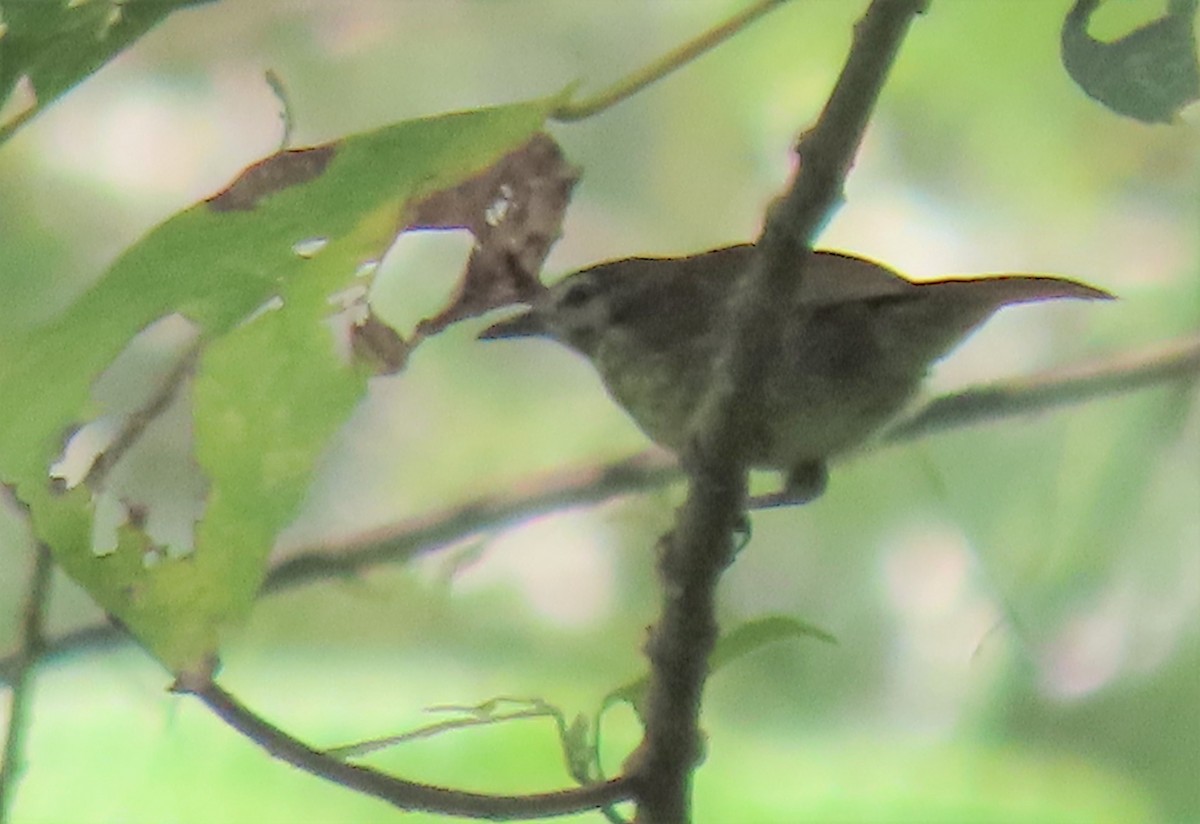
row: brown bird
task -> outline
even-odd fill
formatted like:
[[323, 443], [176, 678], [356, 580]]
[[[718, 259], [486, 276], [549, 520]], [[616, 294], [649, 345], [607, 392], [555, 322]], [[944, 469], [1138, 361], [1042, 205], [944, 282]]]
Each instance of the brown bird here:
[[[1111, 299], [1113, 295], [1083, 283], [1058, 277], [1011, 274], [914, 282], [878, 263], [842, 252], [815, 251], [793, 300], [795, 322], [785, 322], [760, 395], [762, 405], [753, 419], [762, 422], [746, 449], [753, 466], [786, 472], [785, 490], [773, 503], [806, 501], [820, 494], [826, 482], [826, 461], [859, 445], [891, 418], [913, 397], [929, 369], [1003, 305], [1060, 298]], [[487, 328], [480, 339], [545, 336], [577, 350], [591, 361], [614, 398], [653, 441], [681, 453], [709, 385], [713, 363], [729, 330], [730, 303], [754, 254], [754, 246], [745, 243], [681, 258], [630, 258], [602, 263], [572, 274], [532, 298], [529, 310]]]

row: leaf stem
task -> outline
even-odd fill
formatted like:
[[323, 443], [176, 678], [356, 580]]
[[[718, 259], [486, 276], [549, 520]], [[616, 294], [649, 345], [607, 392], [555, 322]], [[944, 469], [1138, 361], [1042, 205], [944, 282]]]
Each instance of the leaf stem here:
[[593, 116], [620, 102], [697, 58], [730, 38], [759, 18], [789, 0], [760, 0], [720, 24], [642, 68], [628, 75], [606, 89], [580, 101], [564, 103], [551, 113], [550, 118], [560, 122], [573, 122]]

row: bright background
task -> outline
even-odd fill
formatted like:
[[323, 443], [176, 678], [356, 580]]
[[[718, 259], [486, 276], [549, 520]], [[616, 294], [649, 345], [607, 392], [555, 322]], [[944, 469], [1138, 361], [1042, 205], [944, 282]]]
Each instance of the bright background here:
[[[754, 515], [754, 540], [724, 579], [724, 626], [774, 612], [819, 624], [840, 642], [773, 645], [714, 676], [704, 714], [709, 756], [697, 776], [698, 821], [1134, 822], [1200, 820], [1200, 424], [1194, 387], [1175, 385], [889, 450], [835, 469], [829, 493], [812, 507]], [[222, 2], [177, 14], [26, 128], [0, 152], [0, 271], [7, 291], [0, 317], [25, 323], [59, 309], [152, 225], [214, 191], [279, 144], [278, 106], [262, 75], [273, 68], [289, 89], [299, 146], [415, 116], [544, 96], [577, 79], [594, 91], [731, 13], [740, 3], [360, 0], [340, 2]], [[1004, 271], [1053, 272], [1082, 278], [1120, 294], [1119, 304], [1030, 306], [1004, 312], [934, 373], [934, 391], [1132, 351], [1200, 329], [1200, 134], [1196, 120], [1171, 128], [1121, 120], [1081, 94], [1057, 63], [1058, 30], [1068, 2], [937, 0], [908, 38], [838, 212], [820, 243], [877, 257], [916, 277]], [[403, 566], [266, 598], [224, 656], [223, 683], [273, 721], [319, 747], [399, 732], [429, 720], [422, 707], [540, 696], [574, 715], [644, 670], [639, 647], [657, 608], [650, 551], [683, 494], [678, 488], [545, 518]], [[701, 61], [595, 119], [551, 129], [583, 174], [548, 276], [623, 254], [684, 254], [754, 236], [766, 204], [789, 177], [789, 143], [817, 114], [840, 67], [861, 3], [795, 0]], [[476, 320], [425, 343], [401, 378], [380, 379], [329, 455], [305, 511], [280, 542], [283, 552], [499, 491], [535, 472], [620, 458], [645, 444], [578, 357], [542, 342], [478, 345]], [[271, 762], [189, 700], [164, 694], [169, 678], [136, 649], [81, 654], [41, 670], [16, 822], [396, 821], [399, 813]], [[410, 777], [493, 792], [544, 790], [567, 782], [550, 724], [530, 721], [441, 737], [374, 756], [371, 762]], [[409, 325], [437, 309], [467, 248], [461, 236], [406, 237], [387, 259], [376, 297], [388, 315]], [[0, 641], [11, 647], [31, 550], [20, 518], [5, 504], [0, 520]], [[1161, 11], [1151, 0], [1111, 0], [1092, 31], [1110, 38]], [[52, 614], [56, 631], [97, 619], [85, 596], [58, 581]], [[630, 718], [614, 717], [606, 756], [613, 771], [636, 733]]]

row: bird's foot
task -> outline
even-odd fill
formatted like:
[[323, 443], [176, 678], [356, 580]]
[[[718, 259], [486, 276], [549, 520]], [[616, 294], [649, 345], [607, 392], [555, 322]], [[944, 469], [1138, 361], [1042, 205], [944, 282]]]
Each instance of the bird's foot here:
[[752, 537], [752, 528], [750, 520], [747, 514], [744, 511], [738, 518], [733, 530], [734, 547], [733, 553], [736, 557], [749, 543]]
[[751, 497], [747, 504], [749, 509], [763, 509], [804, 504], [813, 501], [823, 493], [828, 483], [828, 471], [824, 461], [811, 461], [794, 467], [787, 475], [783, 486], [778, 492]]

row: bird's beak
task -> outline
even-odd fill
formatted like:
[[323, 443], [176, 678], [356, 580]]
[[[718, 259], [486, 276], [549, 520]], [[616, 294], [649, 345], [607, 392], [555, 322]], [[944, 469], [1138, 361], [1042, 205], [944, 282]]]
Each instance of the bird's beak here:
[[481, 340], [487, 340], [544, 335], [548, 332], [540, 314], [533, 310], [528, 310], [509, 318], [501, 321], [483, 330], [477, 337]]

